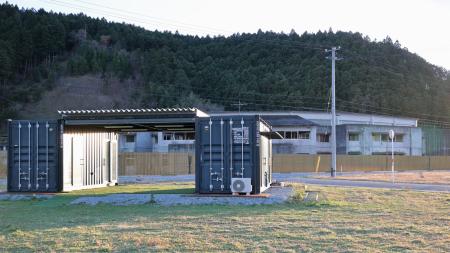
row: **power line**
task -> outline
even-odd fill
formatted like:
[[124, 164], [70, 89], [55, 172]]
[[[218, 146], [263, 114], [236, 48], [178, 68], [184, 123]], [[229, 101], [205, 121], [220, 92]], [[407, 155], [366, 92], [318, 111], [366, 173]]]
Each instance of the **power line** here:
[[[46, 3], [65, 7], [78, 9], [79, 11], [88, 10], [112, 17], [119, 18], [123, 20], [131, 21], [136, 22], [143, 24], [153, 25], [153, 24], [141, 18], [147, 18], [148, 16], [137, 17], [135, 16], [129, 16], [99, 9], [91, 7], [66, 2], [58, 0], [38, 0]], [[270, 44], [279, 43], [293, 43], [285, 46], [289, 46], [292, 48], [311, 49], [323, 51], [326, 48], [330, 46], [326, 45], [312, 45], [309, 43], [303, 43], [298, 41], [286, 40], [268, 41], [270, 40], [258, 40], [257, 43], [272, 43]], [[192, 31], [205, 31], [205, 27], [201, 27], [196, 25], [190, 25], [190, 27], [185, 28]], [[164, 24], [175, 27], [183, 27], [182, 23], [177, 24], [173, 24], [156, 21], [150, 21], [155, 23]], [[208, 30], [217, 32], [220, 30], [212, 28], [208, 28]], [[102, 5], [94, 4], [97, 6], [101, 6]], [[113, 8], [108, 8], [109, 9], [115, 9]], [[104, 8], [104, 6], [101, 7]]]
[[175, 25], [159, 21], [151, 21], [142, 19], [142, 18], [123, 15], [124, 14], [119, 14], [109, 11], [99, 9], [66, 2], [55, 0], [40, 0], [38, 1], [44, 2], [48, 4], [51, 4], [64, 7], [76, 9], [82, 11], [84, 11], [88, 10], [94, 12], [111, 17], [118, 18], [124, 20], [135, 22], [137, 22], [141, 24], [153, 25], [157, 24], [161, 24], [168, 25], [174, 27], [183, 27], [187, 30], [201, 32], [205, 32], [205, 30], [200, 28], [196, 28], [185, 26], [180, 25]]
[[136, 15], [142, 17], [148, 18], [149, 19], [160, 20], [160, 22], [167, 22], [169, 23], [167, 24], [188, 26], [196, 28], [201, 28], [206, 30], [215, 31], [220, 31], [230, 33], [232, 33], [232, 31], [221, 29], [208, 27], [208, 26], [189, 24], [190, 23], [181, 22], [176, 20], [168, 19], [152, 16], [145, 14], [127, 10], [114, 8], [107, 6], [81, 0], [75, 0], [75, 1], [90, 5], [108, 9], [119, 12], [120, 13], [128, 13], [132, 15]]
[[[326, 46], [311, 46], [311, 44], [303, 43], [291, 40], [282, 40], [279, 39], [275, 40], [261, 40], [249, 42], [251, 43], [255, 42], [256, 43], [268, 44], [278, 46], [282, 45], [289, 48], [294, 49], [308, 49], [321, 50]], [[81, 5], [76, 5], [62, 1], [54, 0], [47, 0], [47, 2], [58, 5], [68, 7], [75, 7], [79, 9], [85, 8], [99, 12], [107, 13], [109, 15], [111, 14], [122, 19], [127, 20], [126, 16], [121, 14], [117, 14], [113, 12], [108, 12], [104, 10], [100, 10], [96, 8], [88, 7]], [[105, 6], [97, 4], [89, 3], [80, 0], [77, 2], [83, 2], [83, 3], [101, 7], [103, 8], [105, 7], [112, 10], [119, 10]], [[159, 18], [152, 17], [145, 15], [146, 16], [136, 13], [132, 15], [138, 15], [141, 17], [158, 19]], [[358, 55], [356, 57], [363, 60], [369, 64], [376, 64], [365, 59]], [[386, 69], [381, 69], [384, 71], [389, 72], [396, 75], [401, 75], [401, 73], [397, 73]], [[389, 65], [384, 63], [378, 63], [385, 66], [389, 66], [389, 68], [394, 69], [393, 65]], [[208, 27], [201, 27], [193, 25], [187, 24], [188, 25], [194, 27], [194, 29], [200, 28], [201, 29]], [[436, 117], [436, 115], [426, 114], [420, 114], [424, 116]], [[370, 105], [364, 105], [374, 108], [381, 108]], [[218, 31], [218, 29], [208, 28], [210, 30]], [[319, 100], [324, 98], [310, 98]], [[448, 118], [444, 116], [439, 116], [437, 117]], [[176, 25], [183, 25], [181, 22]], [[175, 24], [166, 23], [165, 24], [173, 25]], [[353, 102], [346, 101], [346, 103], [351, 103]], [[125, 11], [127, 13], [131, 13], [133, 12]], [[159, 22], [164, 24], [164, 22], [157, 21]], [[247, 40], [243, 43], [248, 42]], [[303, 98], [306, 99], [311, 99], [309, 98]], [[390, 111], [395, 111], [394, 109]], [[124, 12], [123, 10], [120, 11]], [[404, 78], [406, 77], [402, 76]]]
[[[271, 103], [267, 101], [265, 103], [251, 100], [252, 99], [248, 99], [244, 100], [240, 100], [250, 105], [268, 106], [273, 108], [275, 107], [282, 108], [286, 108], [300, 110], [302, 109], [320, 111], [324, 111], [324, 109], [311, 107], [299, 106], [286, 105], [278, 103], [277, 104]], [[198, 98], [211, 101], [217, 103], [217, 101], [229, 103], [233, 103], [237, 102], [236, 100], [232, 99], [221, 98], [208, 96], [203, 96]], [[180, 98], [180, 96], [170, 95], [160, 92], [153, 92], [149, 95], [161, 96], [159, 97], [176, 98]]]

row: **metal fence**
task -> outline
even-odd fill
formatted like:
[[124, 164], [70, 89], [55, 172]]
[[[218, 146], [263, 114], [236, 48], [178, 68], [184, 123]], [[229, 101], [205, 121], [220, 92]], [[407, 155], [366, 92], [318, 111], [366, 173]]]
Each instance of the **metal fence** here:
[[172, 175], [191, 174], [195, 173], [195, 167], [194, 154], [190, 153], [162, 153], [140, 152], [136, 152], [132, 153], [119, 153], [119, 175]]
[[[331, 155], [308, 155], [286, 154], [278, 154], [273, 156], [273, 171], [285, 173], [294, 172], [329, 172]], [[368, 171], [384, 171], [391, 170], [391, 157], [383, 155], [337, 155], [337, 172]], [[450, 170], [450, 156], [396, 156], [394, 159], [395, 167], [395, 171], [414, 170]]]
[[[119, 175], [167, 175], [190, 174], [195, 173], [195, 161], [193, 153], [121, 153], [119, 156]], [[331, 155], [311, 155], [289, 154], [273, 154], [273, 172], [285, 173], [300, 172], [329, 172]], [[391, 170], [391, 157], [387, 155], [337, 155], [337, 171], [347, 172], [358, 171], [387, 171]], [[395, 156], [395, 171], [414, 170], [450, 170], [450, 156]]]

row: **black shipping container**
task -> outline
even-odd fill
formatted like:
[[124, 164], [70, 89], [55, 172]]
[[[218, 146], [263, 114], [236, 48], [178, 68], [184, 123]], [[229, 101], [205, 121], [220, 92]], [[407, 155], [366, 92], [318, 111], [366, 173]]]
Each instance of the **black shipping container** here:
[[35, 121], [15, 120], [9, 121], [8, 178], [7, 187], [9, 192], [52, 192], [67, 191], [105, 186], [115, 184], [117, 180], [118, 133], [99, 129], [87, 128], [83, 126], [76, 126], [64, 127], [64, 120], [42, 121]]
[[10, 121], [8, 126], [9, 130], [8, 172], [8, 181], [7, 185], [8, 191], [15, 192], [55, 192], [61, 189], [60, 179], [61, 175], [59, 168], [60, 158], [60, 140], [59, 136], [60, 130], [58, 121]]
[[270, 136], [270, 126], [258, 116], [217, 116], [202, 118], [197, 118], [196, 125], [196, 162], [196, 193], [218, 193], [249, 192], [247, 182], [251, 182], [251, 193], [258, 194], [269, 188], [272, 180], [272, 150]]

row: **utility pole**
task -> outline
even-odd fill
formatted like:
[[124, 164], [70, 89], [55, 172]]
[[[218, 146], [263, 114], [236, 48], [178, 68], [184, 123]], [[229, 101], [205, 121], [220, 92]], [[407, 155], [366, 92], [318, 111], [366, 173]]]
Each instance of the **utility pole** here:
[[336, 146], [336, 110], [335, 106], [336, 102], [335, 85], [335, 61], [340, 59], [336, 57], [336, 51], [341, 49], [339, 48], [341, 47], [332, 47], [330, 50], [326, 49], [325, 52], [331, 52], [331, 57], [326, 58], [331, 59], [332, 65], [332, 88], [331, 86], [332, 94], [332, 106], [331, 110], [332, 114], [332, 120], [331, 124], [332, 128], [331, 135], [332, 154], [331, 165], [331, 177], [335, 177], [336, 175], [336, 168], [337, 164], [336, 159], [337, 155]]
[[238, 110], [240, 114], [241, 111], [241, 106], [244, 106], [248, 104], [246, 103], [241, 103], [240, 99], [238, 102], [239, 103], [234, 103], [230, 105], [237, 106], [238, 106]]

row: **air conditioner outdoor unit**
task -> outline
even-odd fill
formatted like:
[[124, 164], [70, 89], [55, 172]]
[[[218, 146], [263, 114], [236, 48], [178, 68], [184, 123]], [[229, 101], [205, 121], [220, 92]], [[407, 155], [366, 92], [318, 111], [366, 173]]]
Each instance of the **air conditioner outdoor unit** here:
[[231, 181], [231, 191], [234, 193], [249, 193], [252, 191], [251, 178], [232, 178]]

